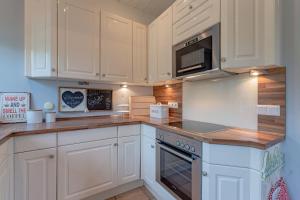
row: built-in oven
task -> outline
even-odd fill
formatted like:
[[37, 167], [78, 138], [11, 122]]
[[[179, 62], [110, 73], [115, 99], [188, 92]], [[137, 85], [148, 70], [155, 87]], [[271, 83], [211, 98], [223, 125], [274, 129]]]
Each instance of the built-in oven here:
[[186, 40], [177, 45], [173, 46], [173, 72], [174, 78], [185, 78], [194, 75], [204, 76], [205, 75], [212, 75], [216, 76], [216, 74], [226, 74], [221, 70], [220, 63], [220, 23], [212, 27], [206, 31], [193, 37]]
[[201, 200], [201, 186], [202, 166], [201, 155], [202, 143], [198, 141], [169, 132], [161, 130], [158, 130], [156, 140], [157, 138], [156, 149], [156, 178], [157, 182], [170, 192], [176, 199], [189, 200]]

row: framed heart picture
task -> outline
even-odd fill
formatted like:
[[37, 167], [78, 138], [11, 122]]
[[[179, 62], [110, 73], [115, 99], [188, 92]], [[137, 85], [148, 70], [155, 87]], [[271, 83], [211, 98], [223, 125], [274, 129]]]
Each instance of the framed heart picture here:
[[86, 110], [86, 101], [87, 103], [86, 97], [86, 89], [78, 88], [59, 88], [59, 111], [62, 112], [82, 112]]

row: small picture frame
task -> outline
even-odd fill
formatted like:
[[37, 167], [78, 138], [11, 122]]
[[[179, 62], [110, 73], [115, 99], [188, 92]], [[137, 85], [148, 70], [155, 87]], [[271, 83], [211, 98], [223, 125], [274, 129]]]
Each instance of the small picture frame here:
[[6, 92], [8, 93], [4, 92], [0, 94], [0, 122], [5, 123], [7, 123], [26, 122], [26, 114], [27, 112], [30, 108], [30, 93], [24, 92], [18, 92], [14, 93]]
[[59, 111], [62, 112], [84, 112], [86, 109], [87, 96], [86, 95], [86, 89], [78, 88], [70, 88], [62, 87], [60, 88], [59, 89]]

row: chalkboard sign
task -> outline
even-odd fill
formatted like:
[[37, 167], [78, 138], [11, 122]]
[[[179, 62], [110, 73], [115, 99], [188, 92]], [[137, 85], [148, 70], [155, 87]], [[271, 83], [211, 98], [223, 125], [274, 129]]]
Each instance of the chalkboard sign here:
[[104, 90], [92, 89], [88, 89], [87, 92], [87, 109], [91, 111], [104, 110], [112, 110], [112, 90]]
[[81, 112], [85, 111], [86, 107], [86, 89], [76, 88], [60, 88], [59, 110], [62, 112]]

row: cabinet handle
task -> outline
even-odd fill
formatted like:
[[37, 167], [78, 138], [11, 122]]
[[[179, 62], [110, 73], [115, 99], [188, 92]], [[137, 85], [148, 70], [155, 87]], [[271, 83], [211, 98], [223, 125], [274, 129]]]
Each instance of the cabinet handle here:
[[51, 69], [52, 72], [56, 72], [56, 69], [54, 68]]
[[224, 57], [222, 57], [221, 60], [222, 63], [225, 63], [226, 62], [226, 58]]
[[49, 159], [54, 159], [56, 157], [53, 155], [49, 155]]
[[151, 145], [151, 148], [154, 149], [156, 147], [153, 145]]
[[115, 143], [113, 146], [117, 147], [118, 145], [118, 143]]
[[205, 171], [203, 171], [202, 174], [204, 176], [208, 176], [208, 173]]
[[193, 6], [191, 5], [189, 5], [189, 9], [192, 10], [193, 8]]
[[147, 81], [148, 80], [147, 76], [145, 79], [144, 77], [144, 81]]
[[101, 74], [97, 73], [94, 75], [98, 76]]
[[169, 72], [166, 74], [169, 76], [172, 74]]
[[106, 74], [102, 74], [102, 77], [106, 77]]

